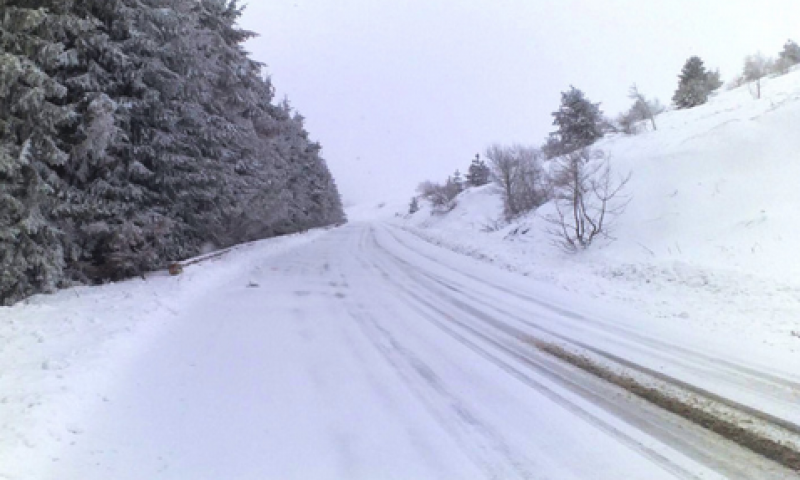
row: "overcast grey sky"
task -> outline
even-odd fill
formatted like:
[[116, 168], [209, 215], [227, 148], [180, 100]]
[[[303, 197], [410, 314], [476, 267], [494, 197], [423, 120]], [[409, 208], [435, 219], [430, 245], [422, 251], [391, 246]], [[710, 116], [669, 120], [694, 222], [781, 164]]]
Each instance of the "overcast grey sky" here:
[[261, 35], [246, 45], [256, 59], [266, 63], [280, 97], [285, 95], [306, 118], [311, 136], [319, 142], [347, 203], [410, 197], [420, 180], [442, 180], [457, 167], [464, 171], [475, 154], [493, 142], [539, 144], [551, 129], [551, 112], [558, 108], [560, 93], [573, 84], [612, 116], [628, 106], [627, 89], [635, 81], [642, 92], [668, 103], [677, 84], [677, 75], [688, 56], [699, 55], [710, 69], [719, 67], [725, 82], [740, 72], [744, 56], [759, 51], [775, 56], [789, 37], [800, 42], [800, 0], [250, 0], [241, 25]]

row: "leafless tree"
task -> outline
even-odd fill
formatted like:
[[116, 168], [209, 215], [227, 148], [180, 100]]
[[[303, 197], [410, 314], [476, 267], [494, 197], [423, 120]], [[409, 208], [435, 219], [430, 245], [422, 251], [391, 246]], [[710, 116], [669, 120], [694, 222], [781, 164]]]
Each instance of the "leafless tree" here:
[[[662, 112], [658, 111], [659, 106], [657, 102], [648, 100], [638, 89], [637, 85], [633, 84], [629, 89], [628, 97], [635, 102], [634, 103], [630, 110], [637, 113], [639, 118], [648, 120], [652, 123], [653, 130], [657, 130], [657, 126], [655, 120], [655, 115]], [[663, 112], [663, 107], [660, 108]]]
[[640, 129], [640, 122], [647, 121], [651, 123], [653, 130], [657, 130], [657, 125], [654, 117], [665, 110], [664, 106], [656, 99], [648, 99], [639, 91], [637, 86], [634, 83], [629, 90], [628, 97], [634, 102], [628, 110], [618, 115], [616, 119], [616, 123], [618, 130], [625, 134], [632, 135], [639, 133]]
[[454, 209], [457, 205], [456, 198], [461, 191], [460, 186], [458, 186], [450, 177], [444, 185], [429, 181], [423, 182], [416, 188], [421, 197], [429, 201], [433, 208], [433, 213], [441, 213], [448, 212]]
[[760, 53], [747, 56], [744, 63], [743, 76], [745, 81], [755, 83], [756, 91], [755, 95], [757, 99], [761, 99], [761, 80], [770, 73], [773, 68], [773, 60]]
[[637, 135], [640, 131], [639, 124], [641, 120], [635, 113], [630, 110], [621, 113], [616, 117], [615, 123], [619, 132], [628, 135]]
[[599, 237], [610, 238], [610, 228], [613, 220], [623, 212], [631, 200], [622, 193], [631, 177], [630, 173], [625, 176], [617, 176], [613, 174], [609, 160], [601, 151], [584, 149], [557, 158], [552, 177], [554, 200], [556, 213], [545, 218], [552, 225], [548, 231], [555, 238], [554, 243], [566, 251], [575, 252], [588, 247]]
[[542, 166], [542, 152], [535, 148], [521, 145], [505, 146], [494, 144], [488, 148], [485, 155], [490, 163], [492, 179], [502, 189], [504, 204], [504, 213], [507, 220], [524, 213], [533, 210], [547, 201], [547, 191], [544, 172]]
[[726, 87], [726, 89], [730, 91], [731, 90], [741, 87], [747, 83], [743, 75], [738, 75], [736, 76], [730, 80]]

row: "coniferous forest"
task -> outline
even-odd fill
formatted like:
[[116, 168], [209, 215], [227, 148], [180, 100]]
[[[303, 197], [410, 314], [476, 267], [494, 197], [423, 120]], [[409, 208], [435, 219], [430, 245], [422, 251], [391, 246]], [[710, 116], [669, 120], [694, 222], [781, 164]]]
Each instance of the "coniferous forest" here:
[[170, 262], [196, 255], [207, 242], [220, 247], [342, 222], [345, 217], [336, 185], [320, 153], [321, 146], [309, 139], [302, 117], [285, 102], [276, 102], [270, 79], [263, 74], [263, 66], [250, 58], [242, 43], [253, 35], [236, 25], [243, 9], [233, 0], [0, 0], [0, 301], [7, 305], [27, 296], [70, 285], [121, 279], [166, 266]]

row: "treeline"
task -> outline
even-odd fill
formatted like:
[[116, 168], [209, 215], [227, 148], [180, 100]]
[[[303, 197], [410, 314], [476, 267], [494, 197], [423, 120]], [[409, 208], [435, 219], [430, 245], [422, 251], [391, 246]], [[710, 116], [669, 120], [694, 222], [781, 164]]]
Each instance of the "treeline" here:
[[262, 74], [262, 65], [250, 59], [241, 44], [253, 35], [236, 26], [242, 10], [234, 0], [0, 0], [0, 303], [9, 304], [31, 294], [74, 284], [120, 279], [165, 266], [169, 262], [198, 254], [205, 243], [220, 247], [345, 221], [335, 182], [320, 154], [320, 145], [310, 140], [301, 117], [285, 102], [276, 104], [271, 80]]

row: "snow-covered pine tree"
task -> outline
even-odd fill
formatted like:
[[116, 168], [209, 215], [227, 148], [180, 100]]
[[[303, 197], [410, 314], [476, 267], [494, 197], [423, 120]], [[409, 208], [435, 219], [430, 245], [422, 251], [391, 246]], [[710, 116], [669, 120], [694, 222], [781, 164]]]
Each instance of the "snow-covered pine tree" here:
[[241, 12], [235, 1], [217, 0], [203, 0], [200, 4], [202, 8], [201, 25], [205, 30], [205, 52], [216, 52], [205, 56], [216, 59], [216, 66], [210, 65], [201, 70], [216, 73], [215, 88], [208, 104], [207, 113], [216, 120], [212, 123], [222, 135], [217, 135], [207, 143], [209, 149], [218, 148], [217, 155], [227, 172], [224, 198], [229, 202], [222, 212], [221, 224], [229, 226], [221, 232], [219, 243], [235, 243], [341, 221], [343, 217], [341, 202], [334, 181], [319, 154], [320, 146], [309, 141], [301, 117], [293, 112], [287, 102], [277, 106], [273, 104], [274, 90], [269, 79], [261, 76], [262, 65], [250, 59], [240, 44], [253, 35], [235, 26]]
[[260, 64], [251, 60], [240, 44], [251, 35], [235, 25], [242, 11], [233, 0], [84, 0], [75, 3], [52, 0], [16, 1], [12, 7], [0, 0], [0, 165], [0, 256], [4, 267], [0, 280], [0, 302], [8, 303], [31, 293], [49, 290], [64, 280], [64, 271], [80, 281], [124, 278], [196, 253], [201, 242], [211, 240], [224, 245], [341, 222], [345, 219], [337, 187], [320, 153], [320, 146], [309, 139], [301, 118], [287, 106], [273, 104], [274, 91]]
[[296, 112], [288, 125], [290, 134], [289, 138], [285, 139], [288, 148], [285, 152], [289, 167], [287, 186], [292, 195], [292, 200], [289, 206], [289, 214], [290, 228], [307, 229], [325, 225], [324, 201], [326, 197], [322, 194], [326, 185], [329, 173], [325, 164], [320, 155], [321, 147], [318, 143], [310, 141], [303, 124], [304, 118]]
[[[103, 59], [89, 59], [96, 64], [109, 57], [122, 60], [118, 66], [107, 65], [121, 80], [119, 87], [107, 93], [112, 103], [105, 101], [106, 109], [115, 108], [115, 123], [123, 132], [110, 147], [115, 158], [106, 158], [98, 165], [100, 178], [95, 177], [100, 196], [112, 201], [127, 188], [126, 204], [114, 209], [112, 216], [85, 223], [84, 230], [93, 237], [91, 260], [104, 278], [124, 277], [162, 266], [173, 260], [194, 255], [217, 223], [213, 221], [219, 205], [223, 205], [219, 189], [225, 182], [218, 150], [203, 148], [217, 140], [215, 118], [208, 115], [206, 108], [214, 94], [209, 84], [215, 84], [217, 69], [209, 67], [210, 59], [217, 59], [217, 52], [205, 49], [198, 2], [191, 0], [92, 0], [92, 12], [99, 17], [119, 47], [120, 55], [103, 55]], [[113, 179], [105, 176], [113, 168]]]
[[119, 144], [128, 137], [121, 127], [120, 112], [124, 111], [118, 102], [132, 68], [120, 47], [120, 41], [127, 37], [127, 31], [121, 33], [120, 24], [122, 2], [118, 0], [86, 0], [79, 2], [51, 2], [48, 29], [67, 50], [61, 57], [62, 61], [54, 75], [66, 88], [65, 102], [74, 106], [73, 122], [59, 128], [59, 138], [69, 158], [58, 174], [75, 194], [69, 203], [70, 213], [58, 222], [65, 241], [66, 270], [70, 278], [81, 281], [99, 280], [110, 276], [100, 274], [103, 249], [102, 244], [116, 220], [137, 209], [136, 199], [140, 196], [136, 184], [130, 181], [129, 170], [121, 159]]
[[[289, 196], [281, 193], [286, 162], [275, 150], [272, 137], [279, 130], [272, 103], [274, 93], [270, 81], [262, 77], [262, 65], [250, 59], [240, 44], [254, 35], [241, 29], [235, 24], [242, 13], [236, 2], [221, 0], [204, 0], [198, 4], [202, 7], [201, 26], [205, 32], [204, 49], [207, 57], [214, 59], [214, 64], [202, 70], [215, 73], [206, 109], [215, 133], [202, 144], [211, 156], [218, 158], [225, 180], [220, 186], [220, 199], [217, 203], [220, 229], [213, 232], [215, 244], [230, 244], [275, 235], [274, 225], [287, 217], [287, 210], [282, 202]], [[288, 115], [283, 121], [289, 121]]]
[[558, 111], [552, 113], [554, 126], [558, 127], [557, 131], [551, 133], [543, 150], [547, 157], [551, 158], [578, 150], [592, 144], [603, 136], [603, 113], [600, 108], [600, 103], [593, 103], [589, 101], [581, 90], [571, 86], [569, 90], [561, 94], [561, 105]]
[[800, 47], [797, 43], [790, 39], [784, 44], [783, 49], [779, 54], [779, 58], [785, 60], [789, 66], [793, 65], [800, 64]]
[[489, 183], [490, 175], [490, 169], [486, 163], [480, 158], [480, 154], [476, 154], [469, 167], [466, 177], [470, 186], [481, 186]]
[[679, 77], [679, 85], [673, 97], [673, 102], [678, 109], [682, 109], [691, 108], [706, 103], [709, 95], [715, 85], [721, 84], [718, 73], [714, 74], [707, 72], [702, 60], [696, 56], [692, 56], [686, 62]]
[[800, 63], [800, 47], [797, 43], [790, 39], [784, 45], [773, 65], [772, 72], [781, 75], [788, 73], [793, 66]]
[[[60, 222], [61, 231], [70, 239], [67, 257], [69, 275], [80, 280], [99, 280], [129, 276], [160, 264], [159, 251], [153, 246], [169, 240], [169, 217], [149, 209], [157, 195], [145, 187], [154, 174], [138, 160], [145, 157], [138, 148], [150, 148], [151, 138], [145, 134], [143, 115], [137, 116], [147, 102], [156, 103], [160, 92], [150, 87], [144, 79], [154, 71], [148, 68], [147, 55], [137, 56], [137, 49], [151, 39], [145, 26], [147, 19], [157, 17], [167, 9], [153, 16], [153, 9], [165, 6], [154, 0], [152, 5], [137, 0], [84, 0], [80, 2], [51, 2], [48, 29], [67, 50], [60, 58], [61, 62], [54, 75], [66, 88], [63, 102], [74, 104], [73, 122], [59, 128], [59, 138], [69, 156], [58, 174], [73, 192], [80, 192], [70, 204], [71, 214]], [[68, 18], [81, 18], [80, 28], [64, 28]]]
[[7, 305], [33, 293], [53, 290], [64, 281], [63, 237], [58, 227], [59, 217], [68, 215], [73, 194], [58, 177], [69, 156], [62, 150], [58, 136], [59, 127], [73, 123], [73, 108], [65, 102], [66, 88], [53, 77], [52, 72], [60, 67], [70, 52], [52, 36], [60, 25], [51, 22], [45, 1], [14, 2], [12, 6], [4, 0], [0, 0], [0, 303]]
[[458, 168], [454, 173], [451, 178], [451, 181], [455, 189], [460, 193], [465, 189], [466, 181]]
[[236, 156], [235, 174], [225, 183], [230, 189], [231, 209], [224, 219], [227, 234], [221, 240], [223, 244], [264, 238], [294, 231], [289, 224], [289, 209], [293, 196], [286, 186], [290, 172], [288, 156], [285, 151], [285, 138], [292, 138], [287, 129], [290, 118], [281, 108], [272, 104], [274, 91], [269, 78], [260, 78], [252, 91], [256, 96], [256, 100], [248, 105], [245, 118], [255, 134], [248, 136], [241, 156]]
[[[238, 29], [236, 22], [242, 12], [235, 3], [224, 0], [201, 0], [193, 6], [198, 22], [184, 42], [189, 49], [200, 53], [195, 59], [195, 64], [186, 75], [196, 96], [195, 111], [191, 112], [191, 121], [196, 127], [193, 136], [201, 156], [207, 164], [203, 171], [214, 178], [213, 187], [186, 191], [187, 200], [196, 204], [188, 209], [186, 221], [198, 239], [224, 245], [242, 241], [230, 235], [225, 226], [227, 219], [234, 215], [242, 193], [246, 185], [240, 181], [241, 174], [253, 157], [258, 155], [257, 137], [249, 113], [257, 102], [261, 66], [250, 59], [240, 45], [254, 34]], [[270, 171], [271, 165], [259, 165]]]
[[134, 256], [138, 261], [138, 268], [147, 269], [162, 266], [168, 262], [196, 254], [203, 241], [202, 229], [204, 209], [212, 206], [215, 196], [215, 187], [221, 180], [218, 175], [218, 161], [203, 154], [199, 144], [209, 133], [206, 123], [201, 73], [203, 53], [197, 50], [195, 28], [199, 21], [196, 0], [149, 0], [139, 5], [136, 29], [146, 35], [130, 37], [128, 54], [135, 57], [144, 91], [133, 111], [133, 147], [130, 162], [139, 161], [148, 173], [140, 179], [145, 195], [145, 204], [137, 219], [146, 246], [124, 251], [125, 256]]

